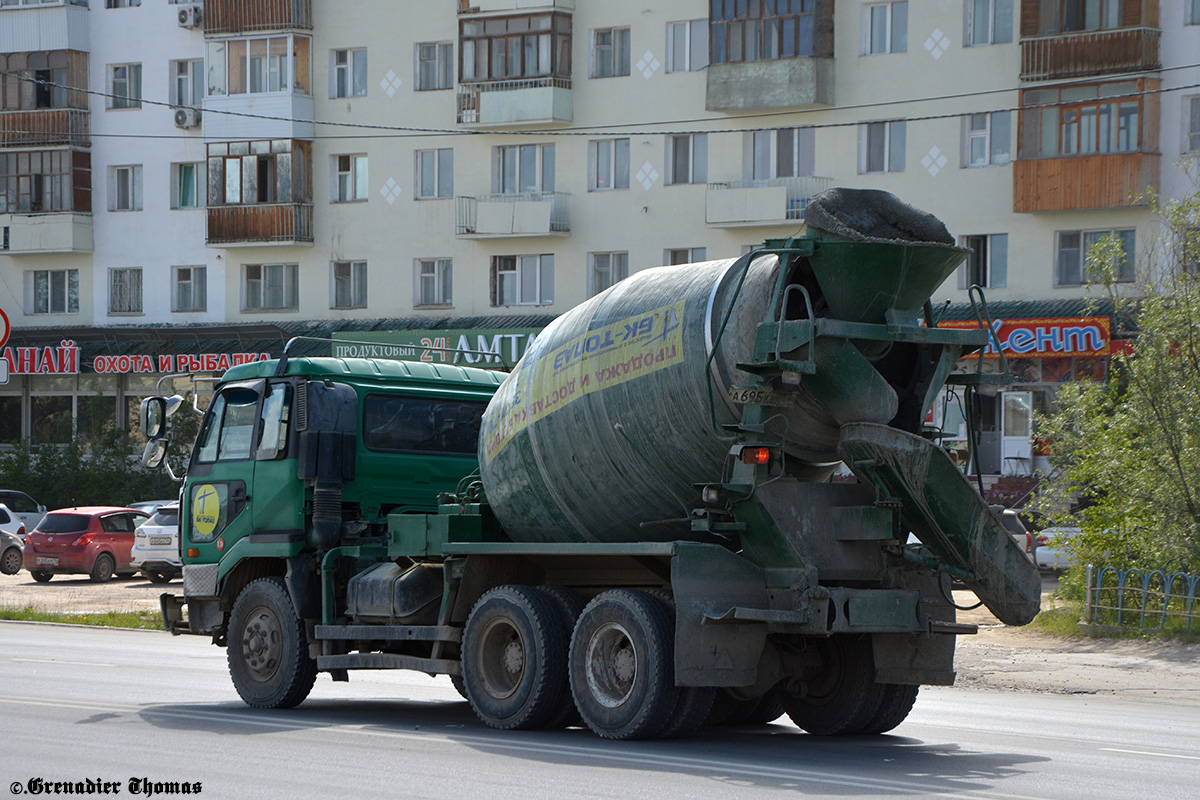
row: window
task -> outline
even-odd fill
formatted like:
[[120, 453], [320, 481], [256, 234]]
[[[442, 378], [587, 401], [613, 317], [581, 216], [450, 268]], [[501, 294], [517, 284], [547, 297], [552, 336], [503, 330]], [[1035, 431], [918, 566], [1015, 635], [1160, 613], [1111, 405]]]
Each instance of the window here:
[[363, 442], [369, 450], [399, 452], [421, 452], [475, 457], [483, 412], [488, 404], [484, 401], [468, 400], [459, 401], [421, 398], [391, 394], [372, 393], [366, 396], [363, 407], [364, 411]]
[[1033, 151], [1024, 157], [1046, 158], [1062, 156], [1135, 152], [1139, 150], [1140, 134], [1139, 130], [1140, 102], [1137, 96], [1138, 84], [1133, 81], [1107, 84], [1072, 86], [1056, 89], [1027, 90], [1022, 93], [1022, 106], [1044, 106], [1025, 111], [1023, 147]]
[[593, 78], [602, 78], [618, 76], [628, 76], [630, 72], [630, 28], [615, 28], [597, 29], [592, 32], [592, 55], [589, 76]]
[[552, 254], [537, 255], [497, 256], [492, 258], [492, 306], [529, 305], [548, 305], [553, 303], [554, 258]]
[[113, 109], [141, 108], [141, 64], [124, 64], [122, 65], [109, 65], [109, 96], [108, 108]]
[[204, 92], [203, 75], [203, 59], [172, 61], [170, 67], [172, 78], [170, 100], [171, 106], [182, 107], [202, 108]]
[[[65, 49], [39, 52], [0, 54], [0, 110], [51, 108], [67, 108], [68, 55]], [[82, 76], [75, 76], [76, 82], [82, 82]]]
[[367, 95], [367, 49], [349, 49], [347, 50], [333, 50], [332, 55], [333, 65], [330, 97], [335, 98], [361, 97]]
[[453, 148], [440, 148], [439, 149], [419, 150], [415, 152], [416, 189], [414, 195], [416, 199], [452, 198], [454, 193], [453, 174]]
[[1007, 268], [1008, 234], [994, 234], [992, 235], [966, 236], [961, 244], [971, 251], [966, 261], [958, 270], [958, 289], [967, 289], [974, 285], [984, 288], [1007, 288]]
[[671, 135], [667, 137], [667, 150], [666, 159], [667, 169], [666, 184], [706, 183], [707, 179], [707, 134], [691, 134], [689, 135]]
[[1122, 0], [1042, 0], [1038, 13], [1039, 34], [1046, 35], [1075, 31], [1115, 29], [1121, 27], [1122, 7]]
[[330, 307], [335, 309], [356, 308], [365, 308], [367, 304], [367, 261], [337, 261], [332, 263], [331, 275], [332, 287], [331, 292], [332, 298]]
[[1200, 275], [1200, 227], [1190, 227], [1180, 233], [1180, 250], [1179, 254], [1181, 268], [1184, 273], [1194, 275]]
[[743, 0], [713, 0], [710, 9], [710, 62], [717, 64], [813, 56], [814, 0], [780, 0], [748, 3]]
[[340, 155], [334, 157], [336, 172], [336, 180], [332, 202], [347, 202], [362, 201], [367, 199], [368, 182], [368, 163], [366, 155]]
[[1112, 271], [1117, 282], [1130, 282], [1134, 280], [1135, 231], [1131, 229], [1119, 230], [1071, 231], [1060, 231], [1057, 235], [1056, 286], [1078, 286], [1092, 280], [1088, 261], [1091, 250], [1107, 236], [1111, 235], [1121, 247], [1122, 255]]
[[204, 163], [178, 163], [171, 165], [171, 209], [192, 209], [202, 207], [204, 203], [204, 198], [200, 188], [204, 185]]
[[589, 142], [589, 191], [601, 191], [629, 188], [630, 160], [630, 140], [626, 138], [594, 140]]
[[975, 114], [963, 117], [963, 142], [962, 163], [963, 167], [974, 167], [1007, 164], [1011, 159], [1011, 111]]
[[429, 259], [418, 259], [415, 263], [415, 277], [414, 306], [447, 306], [452, 304], [452, 260], [448, 258], [433, 258]]
[[178, 266], [173, 268], [172, 305], [172, 311], [177, 312], [206, 311], [206, 266]]
[[106, 8], [113, 9], [118, 8], [135, 7], [141, 5], [141, 0], [106, 0]]
[[77, 268], [64, 270], [38, 270], [26, 272], [30, 301], [28, 314], [72, 314], [79, 313], [79, 277]]
[[[291, 35], [249, 39], [223, 39], [206, 41], [206, 55], [208, 95], [215, 95], [296, 91], [303, 94], [309, 94], [311, 83], [310, 40], [307, 36]], [[333, 52], [330, 54], [330, 95], [335, 96], [337, 76]], [[349, 64], [348, 87], [352, 91], [356, 77], [353, 73], [354, 65]], [[364, 60], [362, 78], [365, 93], [365, 64]]]
[[[195, 459], [200, 462], [207, 462], [243, 459], [250, 458], [259, 397], [252, 389], [236, 388], [224, 391], [215, 398], [206, 416], [195, 446]], [[215, 491], [223, 495], [228, 489], [228, 484], [221, 484], [195, 487], [194, 491]], [[203, 498], [196, 497], [190, 507], [204, 508]], [[191, 537], [193, 541], [201, 541], [195, 529]], [[225, 501], [214, 505], [225, 508]], [[217, 531], [213, 531], [211, 536], [215, 538]]]
[[453, 44], [449, 42], [416, 44], [416, 57], [417, 91], [425, 91], [447, 89], [453, 88], [454, 80]]
[[[208, 160], [206, 181], [209, 206], [240, 204], [307, 202], [311, 200], [308, 161], [311, 152], [305, 143], [286, 140], [210, 143], [207, 147]], [[330, 163], [329, 182], [331, 203], [337, 195], [338, 164], [336, 155]]]
[[701, 247], [697, 248], [679, 248], [666, 250], [664, 254], [664, 261], [666, 265], [679, 265], [702, 262], [707, 259], [706, 248]]
[[813, 175], [815, 167], [815, 131], [811, 128], [786, 128], [773, 131], [746, 132], [745, 137], [746, 156], [745, 161], [749, 173], [745, 176], [749, 180], [762, 180]]
[[262, 265], [243, 265], [243, 311], [263, 311], [294, 310], [298, 309], [298, 264], [262, 264]]
[[902, 53], [907, 51], [907, 21], [908, 3], [905, 1], [864, 6], [863, 11], [862, 44], [862, 54]]
[[1189, 5], [1187, 15], [1187, 24], [1194, 25], [1200, 25], [1200, 0], [1189, 0]]
[[499, 194], [555, 192], [555, 145], [513, 145], [494, 148], [493, 167], [493, 192]]
[[1184, 98], [1184, 116], [1186, 131], [1184, 141], [1185, 152], [1192, 153], [1200, 153], [1200, 96]]
[[708, 20], [700, 19], [688, 21], [668, 23], [666, 27], [667, 32], [666, 55], [666, 73], [703, 70], [708, 64]]
[[906, 123], [902, 120], [867, 123], [859, 126], [859, 174], [891, 172], [903, 172], [905, 168]]
[[[55, 151], [44, 151], [0, 152], [0, 213], [56, 211], [73, 209], [73, 175], [72, 152], [59, 150]], [[90, 185], [75, 186], [75, 191], [83, 190], [82, 207], [77, 210], [90, 210], [90, 200], [86, 199]], [[83, 173], [81, 177], [86, 178], [90, 173]]]
[[537, 15], [465, 20], [460, 21], [460, 80], [466, 83], [543, 77], [555, 77], [569, 80], [571, 76], [571, 46], [572, 18], [570, 14], [551, 13]]
[[1013, 0], [964, 0], [964, 46], [979, 46], [1013, 42], [1014, 11]]
[[142, 209], [142, 165], [137, 165], [109, 167], [109, 211], [134, 211]]
[[589, 254], [590, 263], [588, 293], [589, 297], [596, 295], [628, 276], [628, 252], [597, 252]]
[[115, 268], [109, 270], [109, 314], [141, 314], [143, 309], [142, 298], [142, 268]]

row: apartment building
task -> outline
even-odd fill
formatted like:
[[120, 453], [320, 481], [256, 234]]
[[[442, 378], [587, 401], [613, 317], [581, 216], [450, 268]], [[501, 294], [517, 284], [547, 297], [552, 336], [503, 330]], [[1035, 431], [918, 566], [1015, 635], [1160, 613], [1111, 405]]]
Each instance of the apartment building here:
[[1160, 231], [1143, 192], [1180, 197], [1192, 190], [1178, 160], [1200, 148], [1200, 0], [931, 0], [921, 3], [818, 0], [606, 0], [442, 0], [435, 2], [299, 0], [0, 0], [0, 303], [14, 329], [5, 351], [9, 381], [0, 385], [0, 439], [58, 440], [102, 412], [123, 420], [164, 374], [217, 371], [244, 359], [276, 356], [290, 336], [311, 333], [376, 344], [342, 344], [336, 351], [477, 360], [440, 349], [485, 350], [510, 359], [554, 316], [640, 268], [738, 256], [765, 239], [799, 231], [808, 199], [830, 185], [885, 189], [940, 217], [973, 255], [940, 292], [946, 321], [974, 319], [967, 287], [984, 286], [992, 321], [1021, 383], [983, 404], [985, 472], [1026, 471], [1038, 461], [1028, 421], [1062, 381], [1102, 375], [1115, 338], [1112, 317], [1087, 311], [1087, 253], [1107, 233], [1127, 252], [1116, 269], [1131, 291]]

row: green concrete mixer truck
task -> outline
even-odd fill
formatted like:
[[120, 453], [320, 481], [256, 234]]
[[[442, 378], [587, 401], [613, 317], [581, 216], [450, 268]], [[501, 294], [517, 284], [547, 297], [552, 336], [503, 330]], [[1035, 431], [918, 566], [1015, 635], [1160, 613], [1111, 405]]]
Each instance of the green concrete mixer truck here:
[[[180, 533], [184, 594], [162, 596], [164, 623], [171, 632], [204, 635], [226, 648], [232, 681], [245, 703], [264, 708], [294, 707], [307, 697], [320, 671], [344, 682], [352, 670], [400, 668], [448, 676], [484, 724], [503, 729], [581, 725], [612, 739], [680, 736], [717, 719], [770, 720], [783, 714], [814, 734], [878, 734], [904, 720], [922, 684], [951, 684], [955, 638], [975, 627], [956, 623], [949, 581], [963, 581], [1006, 624], [1026, 624], [1040, 608], [1038, 571], [923, 423], [936, 395], [948, 382], [978, 387], [1004, 380], [994, 370], [954, 368], [986, 344], [986, 308], [978, 295], [980, 330], [939, 328], [928, 298], [966, 257], [940, 221], [880, 191], [833, 189], [810, 202], [804, 235], [774, 241], [738, 259], [643, 270], [562, 315], [539, 335], [510, 374], [449, 365], [299, 355], [291, 342], [278, 360], [231, 367], [216, 387], [192, 452], [181, 494]], [[169, 400], [150, 397], [142, 406], [148, 466], [160, 464], [167, 449]], [[841, 464], [858, 480], [831, 480]]]

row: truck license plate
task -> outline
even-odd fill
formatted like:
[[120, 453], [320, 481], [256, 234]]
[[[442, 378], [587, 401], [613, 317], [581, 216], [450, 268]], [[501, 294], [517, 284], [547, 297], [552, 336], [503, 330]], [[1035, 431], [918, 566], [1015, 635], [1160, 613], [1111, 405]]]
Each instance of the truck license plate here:
[[35, 565], [42, 566], [57, 566], [60, 560], [56, 557], [36, 557]]
[[779, 392], [756, 389], [746, 389], [732, 388], [729, 393], [730, 401], [739, 404], [748, 404], [770, 406], [787, 406], [794, 396]]
[[149, 537], [149, 544], [155, 546], [163, 546], [171, 544], [171, 537]]

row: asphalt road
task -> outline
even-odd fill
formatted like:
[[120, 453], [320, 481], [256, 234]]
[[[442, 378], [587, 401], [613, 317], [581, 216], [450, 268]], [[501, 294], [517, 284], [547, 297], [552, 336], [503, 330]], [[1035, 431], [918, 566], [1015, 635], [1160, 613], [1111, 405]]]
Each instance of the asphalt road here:
[[[707, 729], [691, 740], [608, 743], [580, 730], [561, 732], [497, 732], [480, 725], [446, 680], [412, 673], [356, 673], [349, 684], [334, 684], [324, 675], [305, 704], [289, 712], [259, 712], [241, 705], [226, 673], [224, 653], [199, 637], [170, 637], [165, 634], [0, 622], [0, 787], [28, 795], [32, 780], [116, 783], [122, 796], [147, 796], [143, 783], [198, 783], [202, 798], [428, 797], [433, 798], [715, 798], [784, 796], [855, 798], [936, 797], [1007, 798], [1195, 798], [1200, 781], [1200, 706], [1083, 695], [1032, 695], [949, 688], [924, 688], [909, 719], [888, 737], [812, 738], [785, 721], [756, 729]], [[149, 796], [181, 797], [167, 785]]]

